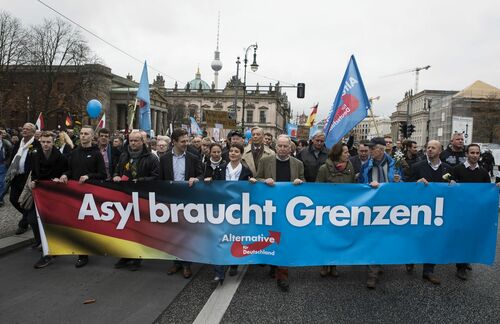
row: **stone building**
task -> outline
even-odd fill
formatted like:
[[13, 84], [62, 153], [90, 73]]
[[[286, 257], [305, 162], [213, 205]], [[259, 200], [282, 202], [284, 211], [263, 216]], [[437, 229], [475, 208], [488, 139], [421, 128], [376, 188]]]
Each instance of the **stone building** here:
[[[92, 99], [98, 99], [102, 104], [107, 117], [107, 127], [111, 129], [124, 129], [129, 122], [127, 118], [128, 106], [134, 103], [139, 84], [133, 80], [130, 75], [125, 78], [111, 73], [111, 69], [99, 64], [77, 66], [64, 66], [55, 71], [45, 71], [43, 67], [19, 66], [8, 73], [0, 72], [0, 125], [7, 127], [18, 127], [27, 121], [34, 122], [40, 112], [44, 113], [45, 129], [55, 129], [59, 126], [63, 127], [67, 113], [84, 124], [96, 124], [97, 120], [90, 120], [86, 113], [86, 103]], [[198, 70], [194, 78], [182, 90], [176, 85], [171, 89], [165, 88], [165, 82], [159, 74], [150, 87], [152, 128], [156, 134], [165, 134], [171, 125], [178, 128], [183, 124], [189, 124], [189, 117], [195, 117], [201, 127], [206, 128], [210, 136], [211, 131], [206, 125], [204, 113], [207, 110], [234, 112], [235, 86], [239, 86], [236, 114], [237, 127], [241, 126], [242, 114], [241, 106], [243, 93], [242, 82], [231, 79], [223, 89], [216, 89], [214, 82], [211, 86], [201, 79], [201, 74]], [[285, 126], [290, 117], [290, 105], [286, 93], [282, 93], [280, 85], [276, 84], [268, 87], [247, 87], [245, 102], [245, 128], [259, 126], [275, 135], [285, 132]], [[138, 127], [138, 109], [133, 127]]]
[[453, 128], [454, 122], [457, 118], [467, 119], [473, 121], [472, 134], [467, 134], [466, 142], [493, 143], [500, 143], [500, 90], [481, 81], [477, 81], [461, 91], [424, 90], [412, 96], [406, 95], [404, 99], [397, 104], [397, 109], [391, 116], [391, 132], [394, 138], [399, 137], [399, 123], [407, 121], [407, 111], [409, 111], [409, 123], [415, 125], [415, 132], [410, 138], [416, 141], [419, 146], [423, 146], [430, 138], [439, 140], [446, 145], [454, 131], [464, 131]]

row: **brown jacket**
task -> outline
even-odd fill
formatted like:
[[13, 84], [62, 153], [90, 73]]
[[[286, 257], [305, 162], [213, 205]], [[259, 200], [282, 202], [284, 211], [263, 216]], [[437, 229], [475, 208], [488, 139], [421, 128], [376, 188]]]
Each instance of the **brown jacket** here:
[[[256, 179], [259, 180], [264, 180], [268, 178], [272, 178], [272, 179], [276, 180], [276, 156], [272, 155], [273, 156], [269, 156], [261, 158], [257, 172]], [[304, 167], [302, 162], [294, 157], [290, 157], [291, 181], [298, 179], [305, 181], [304, 174]]]
[[[252, 153], [252, 149], [251, 144], [250, 144], [245, 147], [244, 152], [242, 156], [242, 159], [254, 175], [257, 174], [258, 165], [255, 165]], [[265, 157], [274, 156], [275, 156], [275, 152], [271, 150], [271, 149], [263, 144], [262, 145], [264, 146], [264, 150], [261, 157], [261, 162]]]

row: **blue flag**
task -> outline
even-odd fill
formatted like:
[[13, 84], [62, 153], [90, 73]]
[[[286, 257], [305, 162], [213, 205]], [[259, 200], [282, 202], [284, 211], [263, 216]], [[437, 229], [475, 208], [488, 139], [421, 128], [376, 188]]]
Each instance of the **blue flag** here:
[[326, 136], [326, 147], [330, 148], [338, 142], [352, 129], [367, 116], [367, 111], [370, 107], [370, 103], [355, 60], [354, 56], [352, 55], [338, 92], [334, 101], [324, 129]]
[[298, 128], [296, 124], [287, 123], [287, 134], [292, 138], [297, 138], [297, 128]]
[[191, 134], [194, 135], [202, 135], [203, 133], [203, 132], [199, 126], [194, 118], [195, 117], [190, 117], [190, 122]]
[[148, 76], [147, 67], [146, 61], [145, 61], [142, 73], [139, 87], [137, 93], [137, 97], [140, 109], [139, 118], [139, 127], [143, 130], [149, 134], [151, 130], [151, 122], [150, 101], [150, 97]]

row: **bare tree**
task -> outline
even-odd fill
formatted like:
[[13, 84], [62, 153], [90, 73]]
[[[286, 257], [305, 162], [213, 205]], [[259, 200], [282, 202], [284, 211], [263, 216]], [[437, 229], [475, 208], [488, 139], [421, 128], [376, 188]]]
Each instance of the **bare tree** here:
[[29, 62], [38, 73], [37, 74], [41, 79], [36, 82], [37, 86], [37, 98], [33, 98], [32, 102], [38, 102], [38, 109], [49, 114], [59, 109], [64, 98], [54, 96], [54, 91], [55, 83], [62, 72], [68, 70], [63, 68], [70, 66], [74, 69], [73, 73], [84, 73], [82, 68], [85, 64], [94, 62], [95, 58], [92, 54], [90, 49], [81, 34], [68, 23], [58, 18], [50, 20], [45, 20], [42, 24], [29, 27], [28, 48]]
[[25, 63], [27, 58], [26, 43], [26, 32], [18, 18], [12, 16], [8, 13], [4, 11], [0, 11], [0, 121], [2, 124], [6, 121], [6, 117], [4, 115], [4, 108], [11, 97], [11, 89], [13, 85], [12, 72], [20, 65]]

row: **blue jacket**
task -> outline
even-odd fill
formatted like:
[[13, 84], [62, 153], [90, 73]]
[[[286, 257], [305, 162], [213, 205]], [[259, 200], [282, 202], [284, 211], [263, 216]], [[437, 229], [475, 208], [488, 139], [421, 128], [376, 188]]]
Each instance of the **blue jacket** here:
[[[373, 158], [370, 157], [370, 158], [367, 163], [364, 164], [361, 168], [359, 175], [358, 181], [361, 183], [369, 183], [370, 179], [369, 175], [373, 167]], [[388, 182], [394, 182], [395, 164], [395, 160], [386, 153], [384, 153], [386, 160], [387, 158], [388, 164], [388, 170], [387, 174]]]

